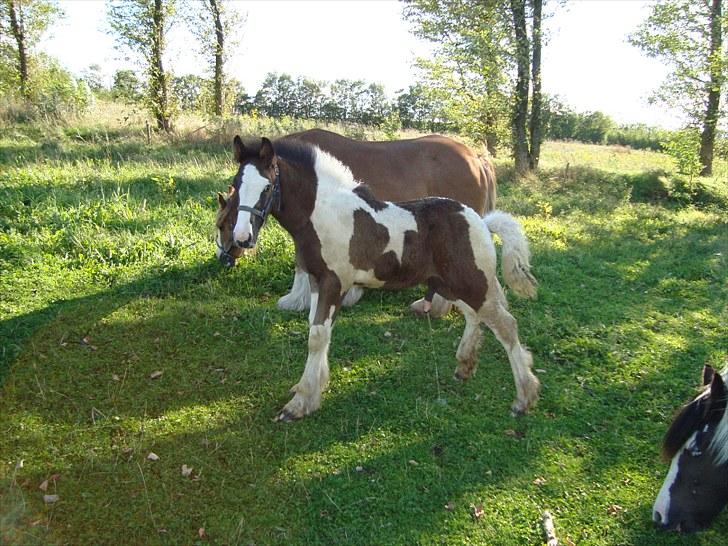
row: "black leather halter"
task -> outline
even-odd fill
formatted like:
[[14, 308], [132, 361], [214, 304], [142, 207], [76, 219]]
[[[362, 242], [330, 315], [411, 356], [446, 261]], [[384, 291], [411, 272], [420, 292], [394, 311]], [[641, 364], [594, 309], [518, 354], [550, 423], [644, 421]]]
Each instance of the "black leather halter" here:
[[274, 205], [276, 206], [276, 211], [281, 210], [281, 199], [280, 176], [277, 164], [274, 167], [275, 178], [273, 183], [268, 185], [267, 194], [263, 199], [261, 208], [242, 205], [238, 206], [238, 211], [243, 211], [248, 212], [260, 218], [260, 227], [257, 229], [261, 229]]

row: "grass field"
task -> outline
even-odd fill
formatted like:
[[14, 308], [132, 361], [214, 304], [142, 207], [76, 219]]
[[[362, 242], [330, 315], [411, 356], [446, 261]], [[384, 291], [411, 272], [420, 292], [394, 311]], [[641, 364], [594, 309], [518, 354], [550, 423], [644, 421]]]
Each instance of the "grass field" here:
[[[535, 302], [509, 298], [524, 342], [531, 348], [543, 389], [538, 408], [518, 420], [508, 416], [514, 385], [505, 352], [486, 331], [477, 376], [463, 385], [452, 380], [455, 348], [465, 324], [458, 314], [430, 321], [409, 316], [405, 306], [420, 293], [369, 291], [358, 306], [342, 312], [333, 333], [331, 382], [319, 413], [291, 425], [271, 422], [299, 375], [306, 357], [307, 317], [276, 310], [275, 303], [291, 284], [293, 263], [290, 239], [273, 223], [266, 227], [258, 254], [226, 272], [214, 260], [213, 228], [215, 192], [225, 188], [233, 170], [227, 147], [191, 128], [186, 137], [147, 145], [139, 126], [127, 122], [86, 122], [54, 129], [22, 126], [3, 127], [0, 148], [0, 544], [541, 544], [540, 515], [550, 509], [563, 544], [726, 544], [728, 514], [721, 515], [711, 530], [687, 538], [652, 529], [651, 505], [668, 467], [659, 458], [660, 441], [676, 408], [695, 391], [703, 363], [723, 367], [728, 356], [726, 256], [728, 252], [728, 166], [719, 163], [716, 178], [699, 183], [678, 178], [669, 159], [660, 154], [568, 143], [546, 143], [540, 175], [515, 184], [508, 161], [498, 160], [499, 207], [518, 216], [528, 232], [541, 293]], [[253, 132], [297, 129], [248, 120], [237, 127]]]

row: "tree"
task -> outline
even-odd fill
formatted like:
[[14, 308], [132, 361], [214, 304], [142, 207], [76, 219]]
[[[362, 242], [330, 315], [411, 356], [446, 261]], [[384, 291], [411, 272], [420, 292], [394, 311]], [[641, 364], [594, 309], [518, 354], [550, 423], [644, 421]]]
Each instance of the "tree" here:
[[728, 31], [728, 21], [723, 8], [723, 0], [662, 0], [654, 5], [650, 15], [630, 38], [630, 42], [641, 49], [650, 57], [658, 58], [672, 69], [666, 80], [654, 94], [652, 100], [680, 109], [688, 120], [688, 125], [700, 129], [700, 151], [701, 175], [708, 176], [712, 174], [712, 166], [718, 120], [724, 115], [720, 106], [721, 93], [725, 91], [724, 83], [728, 74], [728, 49], [725, 42]]
[[235, 98], [230, 96], [226, 97], [226, 92], [224, 65], [230, 50], [241, 36], [240, 27], [244, 24], [244, 19], [232, 6], [232, 0], [188, 0], [185, 5], [185, 18], [191, 31], [198, 38], [201, 55], [210, 61], [214, 101], [214, 113], [219, 116], [223, 114], [226, 103], [230, 102]]
[[148, 79], [147, 91], [148, 104], [160, 130], [170, 132], [172, 128], [172, 107], [169, 95], [170, 79], [163, 66], [163, 56], [166, 44], [166, 35], [174, 19], [176, 8], [176, 0], [113, 0], [108, 7], [108, 20], [117, 40], [117, 47], [124, 48], [142, 57], [142, 63]]
[[[444, 101], [446, 116], [472, 137], [483, 140], [491, 154], [495, 154], [500, 141], [505, 137], [504, 128], [510, 127], [512, 149], [518, 174], [537, 168], [541, 138], [541, 36], [542, 0], [410, 0], [405, 10], [405, 17], [414, 24], [414, 33], [436, 45], [433, 59], [417, 60], [424, 74], [423, 84], [440, 94], [440, 100]], [[530, 37], [527, 25], [529, 17], [533, 23]], [[529, 91], [531, 80], [533, 84], [529, 111]]]
[[120, 98], [128, 102], [136, 102], [140, 100], [142, 95], [142, 85], [134, 71], [126, 69], [116, 71], [114, 75], [111, 92], [114, 98]]
[[102, 72], [101, 66], [97, 64], [90, 64], [82, 73], [81, 79], [86, 83], [91, 91], [95, 93], [102, 91], [106, 88], [105, 87], [103, 82], [104, 78]]
[[190, 111], [198, 109], [200, 104], [200, 100], [203, 90], [205, 84], [205, 80], [197, 75], [190, 74], [179, 77], [172, 78], [172, 83], [171, 87], [177, 103], [181, 109]]
[[444, 115], [474, 138], [484, 141], [490, 152], [495, 154], [502, 136], [503, 121], [508, 117], [510, 87], [509, 74], [512, 64], [512, 57], [506, 52], [511, 25], [506, 15], [502, 0], [411, 0], [405, 8], [404, 17], [413, 24], [413, 31], [416, 35], [433, 43], [435, 50], [432, 59], [419, 59], [417, 64], [422, 74], [422, 83], [428, 90], [432, 98], [442, 103]]
[[32, 48], [37, 44], [43, 34], [54, 21], [64, 14], [53, 1], [45, 0], [0, 0], [0, 45], [2, 52], [14, 58], [16, 76], [21, 96], [27, 99], [31, 99], [30, 70]]

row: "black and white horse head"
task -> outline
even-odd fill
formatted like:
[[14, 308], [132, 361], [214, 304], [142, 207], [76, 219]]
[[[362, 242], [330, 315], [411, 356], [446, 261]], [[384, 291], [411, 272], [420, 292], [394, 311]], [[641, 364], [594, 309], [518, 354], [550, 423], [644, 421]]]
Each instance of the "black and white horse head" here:
[[662, 528], [691, 532], [707, 527], [728, 502], [728, 422], [726, 381], [728, 374], [728, 367], [722, 374], [714, 372], [710, 366], [705, 366], [703, 373], [703, 391], [682, 408], [670, 427], [664, 439], [663, 454], [671, 460], [670, 469], [653, 507], [653, 521]]
[[280, 192], [278, 168], [272, 144], [267, 138], [263, 138], [259, 148], [246, 148], [239, 136], [236, 136], [233, 143], [234, 155], [240, 165], [226, 196], [218, 192], [219, 208], [216, 223], [218, 229], [217, 246], [217, 257], [224, 265], [231, 267], [246, 249], [252, 249], [256, 245], [258, 234], [273, 206], [280, 207]]

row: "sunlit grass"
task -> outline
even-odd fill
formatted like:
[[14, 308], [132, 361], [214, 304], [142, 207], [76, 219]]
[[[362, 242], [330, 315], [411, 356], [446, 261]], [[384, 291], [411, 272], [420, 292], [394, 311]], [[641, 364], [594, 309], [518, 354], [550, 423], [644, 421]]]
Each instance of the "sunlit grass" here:
[[[179, 543], [248, 544], [537, 544], [541, 511], [552, 510], [559, 536], [579, 544], [681, 544], [683, 538], [651, 529], [650, 507], [667, 467], [659, 460], [659, 441], [675, 409], [695, 390], [703, 362], [720, 367], [726, 360], [726, 314], [727, 192], [725, 180], [689, 181], [676, 174], [669, 158], [657, 153], [570, 143], [546, 143], [541, 174], [516, 185], [507, 159], [499, 158], [499, 207], [518, 215], [529, 235], [540, 292], [535, 302], [509, 298], [523, 340], [532, 350], [543, 388], [540, 405], [529, 415], [515, 420], [507, 413], [514, 385], [503, 348], [486, 332], [477, 377], [463, 385], [451, 380], [463, 319], [455, 314], [430, 322], [411, 317], [405, 308], [420, 292], [369, 292], [357, 307], [341, 312], [333, 336], [331, 382], [320, 412], [287, 427], [271, 421], [300, 375], [306, 355], [307, 316], [279, 312], [274, 304], [292, 282], [292, 243], [274, 221], [265, 228], [259, 251], [228, 272], [215, 263], [212, 222], [218, 192], [233, 174], [225, 140], [230, 131], [268, 132], [298, 130], [293, 120], [235, 120], [193, 133], [206, 120], [184, 119], [173, 138], [155, 135], [147, 146], [142, 116], [107, 110], [105, 115], [59, 128], [16, 127], [0, 136], [0, 389], [0, 541], [27, 544], [130, 544]], [[723, 544], [728, 524], [724, 514], [712, 529], [695, 538], [699, 544]], [[57, 474], [45, 493], [60, 495], [56, 504], [45, 504], [40, 484]], [[194, 469], [182, 477], [182, 465]]]

